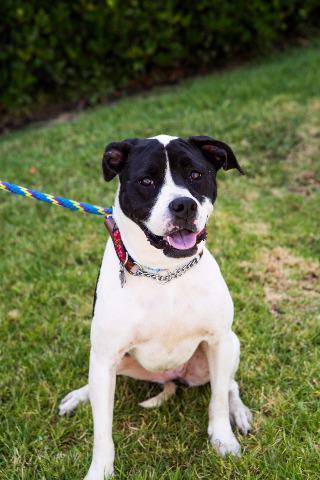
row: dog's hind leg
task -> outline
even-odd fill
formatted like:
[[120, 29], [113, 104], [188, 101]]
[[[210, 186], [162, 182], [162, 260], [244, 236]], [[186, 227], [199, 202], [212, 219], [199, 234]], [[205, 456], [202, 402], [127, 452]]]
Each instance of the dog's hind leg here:
[[117, 370], [117, 375], [124, 375], [135, 379], [153, 382], [163, 384], [163, 391], [157, 395], [138, 404], [145, 408], [153, 408], [158, 407], [168, 399], [175, 394], [176, 390], [176, 385], [171, 380], [170, 374], [163, 372], [150, 372], [143, 368], [135, 359], [130, 356], [124, 356]]
[[242, 401], [240, 397], [238, 384], [235, 380], [231, 380], [229, 388], [229, 410], [230, 420], [233, 426], [237, 427], [240, 432], [244, 435], [248, 434], [251, 428], [252, 415], [249, 409]]
[[240, 397], [239, 388], [238, 383], [234, 379], [234, 377], [239, 365], [240, 355], [240, 343], [238, 337], [232, 331], [232, 338], [235, 352], [236, 362], [235, 360], [234, 370], [230, 381], [229, 388], [229, 415], [231, 423], [234, 426], [245, 436], [251, 429], [252, 415], [249, 409], [242, 401]]
[[71, 392], [64, 397], [60, 403], [58, 408], [59, 410], [59, 415], [64, 416], [70, 414], [75, 410], [79, 403], [83, 403], [89, 401], [89, 386], [85, 385], [84, 387], [78, 389]]
[[164, 402], [174, 395], [176, 391], [176, 387], [175, 383], [170, 381], [171, 382], [164, 383], [163, 390], [162, 392], [155, 396], [140, 403], [138, 404], [144, 408], [152, 408], [161, 406]]

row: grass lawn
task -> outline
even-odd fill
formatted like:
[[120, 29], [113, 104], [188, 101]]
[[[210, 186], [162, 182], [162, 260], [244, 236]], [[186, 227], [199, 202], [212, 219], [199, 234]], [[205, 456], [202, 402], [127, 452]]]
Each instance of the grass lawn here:
[[[319, 270], [320, 100], [319, 45], [302, 50], [292, 50], [262, 63], [186, 81], [178, 87], [158, 89], [151, 94], [134, 97], [78, 115], [2, 136], [0, 140], [0, 179], [108, 207], [112, 204], [116, 183], [107, 184], [101, 179], [100, 162], [105, 143], [114, 140], [165, 133], [187, 136], [191, 134], [208, 134], [231, 144], [247, 174], [244, 178], [234, 171], [219, 173], [219, 194], [215, 213], [209, 225], [209, 246], [219, 262], [235, 302], [235, 329], [242, 343], [242, 360], [238, 376], [244, 401], [254, 412], [254, 427], [251, 435], [241, 439], [242, 459], [218, 459], [207, 440], [207, 413], [210, 394], [209, 386], [195, 389], [180, 387], [176, 396], [158, 410], [144, 411], [137, 404], [160, 390], [158, 386], [122, 378], [117, 383], [114, 423], [114, 438], [116, 446], [116, 479], [317, 479], [319, 472], [319, 377]], [[106, 232], [101, 219], [72, 213], [0, 192], [0, 379], [1, 385], [0, 480], [72, 480], [84, 477], [90, 462], [92, 443], [92, 419], [89, 405], [80, 407], [72, 418], [58, 418], [57, 405], [63, 395], [87, 381], [91, 308], [95, 282], [106, 239]]]

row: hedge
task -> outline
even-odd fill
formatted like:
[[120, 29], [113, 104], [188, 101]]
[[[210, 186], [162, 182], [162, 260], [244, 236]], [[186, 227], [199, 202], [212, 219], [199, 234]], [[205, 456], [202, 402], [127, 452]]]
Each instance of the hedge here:
[[244, 54], [264, 51], [283, 39], [305, 33], [308, 28], [319, 20], [319, 0], [201, 0], [197, 1], [183, 0], [104, 0], [53, 0], [2, 0], [0, 7], [1, 22], [0, 27], [0, 112], [21, 110], [28, 111], [37, 103], [53, 102], [58, 103], [78, 101], [82, 99], [94, 103], [109, 96], [113, 92], [123, 89], [136, 82], [149, 84], [173, 79], [182, 72], [199, 71], [233, 60]]

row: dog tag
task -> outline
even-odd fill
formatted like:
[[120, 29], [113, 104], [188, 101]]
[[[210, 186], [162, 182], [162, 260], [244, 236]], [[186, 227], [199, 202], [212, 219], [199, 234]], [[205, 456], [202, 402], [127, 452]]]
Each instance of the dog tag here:
[[121, 264], [120, 263], [119, 276], [120, 280], [121, 288], [123, 288], [126, 280], [125, 277], [125, 269], [123, 265]]

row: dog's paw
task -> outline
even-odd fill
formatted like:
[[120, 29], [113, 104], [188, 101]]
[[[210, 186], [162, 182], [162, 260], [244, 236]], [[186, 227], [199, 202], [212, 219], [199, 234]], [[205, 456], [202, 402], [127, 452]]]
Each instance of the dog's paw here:
[[239, 457], [241, 456], [241, 450], [240, 445], [234, 436], [233, 436], [227, 439], [223, 439], [218, 438], [210, 437], [210, 441], [212, 445], [220, 456], [225, 456], [229, 454]]
[[59, 415], [62, 416], [69, 415], [75, 410], [79, 403], [84, 402], [88, 400], [88, 390], [87, 386], [82, 388], [75, 390], [71, 392], [63, 398], [59, 405], [58, 409], [59, 411]]
[[249, 409], [240, 401], [233, 405], [230, 405], [230, 418], [231, 422], [243, 435], [247, 435], [251, 429], [252, 415]]
[[224, 429], [220, 428], [216, 429], [210, 425], [208, 429], [209, 438], [210, 442], [220, 456], [224, 456], [230, 454], [239, 457], [241, 456], [241, 452], [240, 445], [237, 440], [232, 431], [230, 425]]
[[91, 464], [90, 468], [84, 480], [110, 480], [113, 476], [114, 472], [113, 467], [113, 463], [108, 466], [99, 467], [94, 464]]

